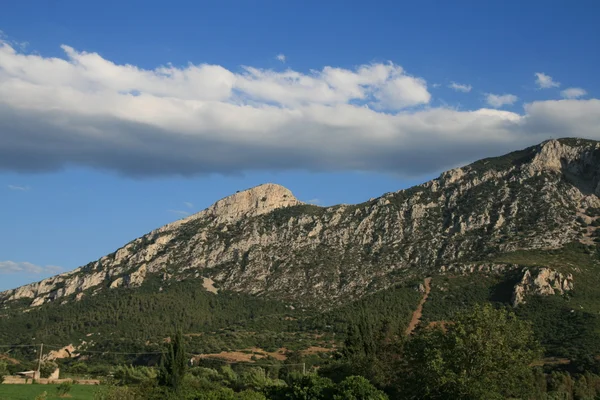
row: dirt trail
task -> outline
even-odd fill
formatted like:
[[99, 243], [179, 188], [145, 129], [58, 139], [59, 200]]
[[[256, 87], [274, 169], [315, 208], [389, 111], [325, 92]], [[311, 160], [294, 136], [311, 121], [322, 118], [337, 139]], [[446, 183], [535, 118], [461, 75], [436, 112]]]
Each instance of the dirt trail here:
[[411, 335], [415, 329], [418, 325], [422, 316], [423, 307], [427, 299], [431, 289], [430, 282], [431, 284], [431, 276], [424, 279], [425, 292], [418, 306], [414, 312], [412, 316], [411, 320], [405, 332], [407, 336]]

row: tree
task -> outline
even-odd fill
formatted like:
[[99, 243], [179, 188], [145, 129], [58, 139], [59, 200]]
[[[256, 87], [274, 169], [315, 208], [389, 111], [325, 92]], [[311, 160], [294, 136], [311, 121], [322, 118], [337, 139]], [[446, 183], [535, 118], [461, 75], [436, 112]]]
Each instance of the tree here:
[[58, 366], [55, 362], [51, 361], [46, 361], [48, 362], [43, 362], [40, 367], [40, 377], [43, 378], [48, 378], [55, 372], [58, 367]]
[[359, 376], [351, 376], [342, 381], [337, 388], [337, 393], [333, 398], [337, 400], [386, 400], [388, 399], [387, 395], [373, 386], [366, 378]]
[[176, 392], [181, 388], [187, 367], [187, 360], [185, 352], [185, 347], [182, 334], [180, 330], [178, 330], [174, 337], [168, 342], [166, 352], [162, 354], [159, 375], [159, 385], [167, 387]]
[[348, 327], [348, 333], [341, 352], [341, 362], [336, 365], [331, 365], [323, 370], [322, 374], [329, 377], [338, 382], [347, 377], [355, 375], [363, 376], [380, 387], [386, 387], [391, 384], [397, 371], [397, 367], [402, 351], [402, 334], [389, 320], [373, 321], [366, 312], [361, 312]]
[[405, 365], [408, 378], [406, 388], [408, 392], [413, 393], [413, 398], [434, 399], [503, 399], [507, 397], [527, 397], [532, 385], [532, 369], [528, 366], [540, 356], [540, 347], [533, 337], [533, 333], [529, 323], [518, 319], [513, 313], [503, 309], [495, 309], [491, 305], [477, 306], [469, 312], [458, 313], [453, 323], [448, 324], [445, 328], [422, 329], [405, 346]]
[[7, 363], [3, 361], [0, 361], [0, 384], [3, 383], [4, 379], [5, 376], [9, 375], [8, 369], [7, 367]]
[[302, 375], [298, 374], [291, 374], [288, 386], [274, 387], [269, 388], [269, 394], [268, 398], [276, 400], [327, 400], [332, 399], [335, 392], [335, 384], [329, 379], [313, 374]]

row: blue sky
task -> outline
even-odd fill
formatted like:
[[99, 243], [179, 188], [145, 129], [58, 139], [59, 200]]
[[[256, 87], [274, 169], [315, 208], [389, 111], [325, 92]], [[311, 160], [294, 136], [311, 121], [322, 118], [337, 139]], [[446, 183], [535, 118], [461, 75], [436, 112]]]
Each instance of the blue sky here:
[[325, 205], [357, 202], [431, 179], [442, 171], [486, 156], [497, 155], [553, 137], [578, 136], [600, 139], [600, 82], [597, 71], [600, 60], [600, 3], [593, 1], [459, 1], [455, 2], [339, 1], [206, 1], [200, 2], [24, 0], [3, 4], [0, 14], [0, 146], [0, 291], [80, 266], [165, 223], [197, 211], [235, 191], [266, 182], [277, 182], [291, 189], [299, 199]]

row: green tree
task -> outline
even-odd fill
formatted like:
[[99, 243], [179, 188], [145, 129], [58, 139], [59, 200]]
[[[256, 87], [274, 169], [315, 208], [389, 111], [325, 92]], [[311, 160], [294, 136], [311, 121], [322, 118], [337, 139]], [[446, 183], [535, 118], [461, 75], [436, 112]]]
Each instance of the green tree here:
[[337, 388], [337, 393], [333, 398], [337, 400], [386, 400], [388, 399], [387, 395], [373, 386], [366, 378], [359, 376], [351, 376], [342, 381]]
[[187, 367], [187, 360], [185, 352], [185, 347], [181, 330], [177, 330], [177, 332], [167, 345], [166, 353], [165, 351], [162, 356], [159, 373], [159, 385], [167, 387], [176, 392], [181, 388]]
[[321, 375], [329, 377], [338, 382], [347, 377], [357, 375], [363, 376], [380, 387], [388, 387], [392, 383], [397, 372], [403, 345], [402, 334], [389, 320], [373, 321], [367, 313], [360, 313], [348, 327], [348, 333], [341, 352], [341, 362], [329, 366], [320, 371]]
[[297, 374], [292, 374], [287, 386], [270, 388], [268, 398], [275, 400], [327, 400], [332, 399], [335, 393], [335, 386], [331, 380], [314, 374], [303, 375]]
[[3, 383], [4, 379], [5, 376], [9, 375], [8, 369], [7, 367], [7, 363], [3, 361], [0, 361], [0, 384]]
[[408, 379], [406, 389], [414, 398], [433, 399], [503, 399], [507, 397], [526, 398], [532, 389], [533, 379], [530, 363], [539, 357], [541, 353], [539, 345], [534, 339], [532, 330], [529, 323], [518, 319], [513, 313], [503, 309], [495, 309], [490, 305], [476, 307], [470, 311], [457, 314], [453, 322], [447, 325], [446, 329], [438, 328], [421, 330], [406, 344], [405, 359]]
[[69, 370], [72, 374], [79, 375], [79, 376], [84, 375], [88, 373], [88, 367], [86, 363], [82, 362], [77, 362], [70, 366]]
[[40, 377], [43, 378], [49, 378], [52, 373], [58, 368], [58, 366], [55, 362], [49, 361], [45, 362], [43, 362], [40, 367]]
[[126, 366], [117, 366], [113, 372], [113, 377], [118, 385], [122, 385], [139, 384], [145, 381], [153, 380], [158, 376], [155, 369], [143, 366]]

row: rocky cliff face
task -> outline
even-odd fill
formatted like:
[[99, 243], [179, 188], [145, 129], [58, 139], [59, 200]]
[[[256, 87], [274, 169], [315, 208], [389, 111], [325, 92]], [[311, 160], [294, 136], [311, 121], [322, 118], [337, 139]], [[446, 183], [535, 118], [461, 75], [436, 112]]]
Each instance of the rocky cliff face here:
[[549, 268], [542, 268], [535, 270], [525, 269], [519, 282], [515, 285], [512, 300], [514, 307], [525, 302], [527, 296], [534, 295], [540, 295], [544, 296], [558, 294], [564, 294], [572, 290], [574, 286], [572, 274], [563, 274]]
[[300, 203], [287, 188], [272, 184], [263, 185], [226, 197], [200, 213], [167, 225], [137, 239], [115, 252], [76, 270], [0, 294], [0, 301], [7, 304], [15, 300], [27, 300], [33, 306], [53, 301], [74, 301], [99, 291], [119, 287], [137, 287], [150, 278], [164, 280], [197, 279], [199, 286], [210, 279], [216, 290], [229, 290], [274, 297], [298, 304], [334, 304], [385, 288], [402, 281], [454, 269], [467, 271], [473, 263], [486, 260], [495, 254], [521, 249], [557, 248], [568, 242], [592, 240], [590, 230], [583, 229], [576, 221], [578, 215], [600, 207], [600, 146], [597, 142], [569, 139], [551, 141], [501, 157], [482, 160], [467, 166], [443, 173], [439, 178], [409, 189], [387, 194], [359, 205], [342, 205], [324, 208]]

